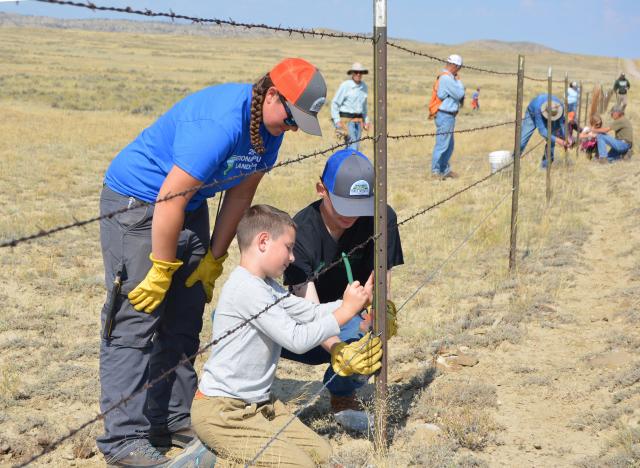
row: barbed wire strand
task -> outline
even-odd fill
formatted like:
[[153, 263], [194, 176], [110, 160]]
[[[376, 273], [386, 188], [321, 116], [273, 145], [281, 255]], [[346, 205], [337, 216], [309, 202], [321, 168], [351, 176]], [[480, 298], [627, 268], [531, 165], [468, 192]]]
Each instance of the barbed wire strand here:
[[[427, 58], [431, 60], [443, 63], [448, 63], [445, 59], [403, 46], [397, 43], [391, 41], [387, 41], [387, 45], [393, 48], [409, 53], [413, 55]], [[518, 72], [511, 72], [501, 71], [469, 65], [464, 65], [464, 69], [476, 71], [491, 74], [505, 76], [517, 76]], [[547, 82], [547, 78], [537, 78], [525, 74], [524, 77], [529, 80], [539, 82]], [[553, 80], [554, 83], [563, 83], [565, 80]]]
[[[512, 190], [506, 193], [499, 201], [482, 219], [467, 235], [445, 259], [426, 278], [407, 298], [397, 309], [398, 314], [402, 310], [409, 301], [412, 300], [423, 287], [430, 282], [455, 255], [473, 236], [479, 229], [491, 216], [497, 209], [507, 198], [513, 191], [513, 187]], [[528, 151], [521, 156], [521, 158], [530, 153], [547, 140], [542, 140], [535, 145]], [[525, 180], [536, 171], [534, 170], [525, 175]]]
[[[105, 11], [130, 14], [158, 18], [167, 18], [172, 21], [183, 20], [198, 24], [208, 24], [246, 29], [257, 29], [289, 34], [289, 36], [296, 34], [303, 37], [334, 38], [362, 41], [374, 41], [372, 35], [330, 31], [279, 26], [273, 26], [262, 23], [254, 23], [240, 22], [230, 19], [210, 18], [194, 16], [176, 13], [171, 10], [167, 12], [154, 11], [146, 8], [142, 10], [133, 8], [129, 6], [123, 7], [101, 6], [89, 1], [83, 2], [67, 0], [35, 0], [39, 2], [84, 8], [94, 11]], [[413, 55], [420, 56], [439, 62], [446, 63], [445, 59], [403, 46], [395, 42], [387, 41], [388, 46], [404, 51]], [[517, 76], [517, 72], [500, 71], [476, 66], [464, 65], [465, 69], [502, 76]], [[536, 78], [525, 74], [525, 78], [533, 81], [546, 82], [547, 78]], [[553, 80], [558, 84], [564, 80]]]
[[515, 124], [515, 121], [507, 121], [503, 122], [465, 129], [455, 130], [444, 132], [432, 132], [416, 134], [410, 133], [395, 135], [387, 135], [387, 139], [392, 140], [397, 140], [410, 138], [414, 138], [433, 137], [441, 135], [454, 134], [459, 134], [472, 133], [478, 131], [485, 130], [508, 125]]
[[398, 314], [404, 307], [424, 286], [430, 282], [455, 255], [473, 236], [480, 228], [493, 214], [498, 208], [508, 197], [513, 191], [509, 191], [498, 202], [482, 219], [466, 236], [449, 254], [426, 278], [407, 298], [397, 309]]
[[[484, 182], [509, 168], [513, 165], [513, 161], [510, 163], [480, 179], [451, 194], [445, 198], [424, 209], [417, 212], [397, 224], [398, 227], [429, 211], [436, 207], [441, 205], [458, 196], [470, 190], [474, 187]], [[521, 159], [530, 153], [546, 140], [542, 140], [528, 151], [521, 155]]]
[[139, 15], [148, 17], [165, 18], [171, 19], [171, 21], [180, 20], [185, 20], [200, 24], [211, 24], [219, 26], [227, 26], [248, 29], [257, 29], [285, 33], [289, 35], [298, 34], [304, 37], [337, 38], [354, 40], [371, 41], [372, 37], [367, 35], [351, 33], [323, 31], [319, 31], [312, 29], [308, 29], [278, 26], [273, 26], [262, 23], [254, 23], [238, 22], [231, 19], [207, 18], [187, 15], [176, 13], [171, 10], [168, 12], [159, 12], [148, 9], [141, 10], [133, 8], [129, 6], [123, 7], [101, 6], [89, 1], [85, 2], [86, 3], [66, 0], [35, 0], [39, 2], [84, 8], [94, 11], [106, 11]]
[[[246, 468], [251, 467], [277, 438], [301, 413], [305, 409], [312, 404], [315, 400], [339, 374], [334, 371], [334, 375], [323, 384], [320, 389], [310, 396], [306, 404], [305, 404], [293, 413], [289, 420], [276, 432], [250, 461], [243, 466]], [[367, 345], [371, 342], [374, 337], [380, 337], [383, 333], [381, 332], [375, 335], [371, 334], [366, 342], [355, 351], [354, 355], [349, 358], [345, 363], [340, 366], [340, 370], [344, 370], [358, 354], [362, 352]]]
[[[197, 186], [174, 194], [170, 194], [154, 202], [137, 202], [117, 210], [105, 214], [81, 220], [72, 215], [73, 222], [46, 229], [41, 229], [36, 233], [7, 240], [0, 243], [0, 248], [14, 247], [21, 243], [50, 236], [56, 233], [96, 222], [145, 206], [152, 206], [197, 191], [222, 185], [237, 179], [246, 177], [263, 170], [256, 170], [237, 174], [228, 178]], [[440, 135], [469, 133], [515, 123], [512, 121], [493, 124], [467, 129], [419, 134], [387, 135], [388, 139], [397, 140], [401, 139], [429, 137]], [[306, 155], [301, 155], [274, 165], [268, 172], [314, 157], [320, 156], [345, 146], [344, 143], [339, 143]], [[376, 139], [370, 136], [366, 136], [354, 141], [354, 143]]]
[[[244, 178], [253, 174], [264, 171], [269, 172], [273, 170], [306, 160], [310, 158], [326, 154], [344, 146], [344, 143], [339, 143], [331, 146], [323, 150], [319, 150], [309, 154], [301, 155], [274, 165], [269, 169], [257, 169], [253, 171], [240, 173], [222, 180], [215, 180], [206, 184], [202, 184], [180, 192], [169, 194], [153, 202], [142, 202], [134, 203], [129, 206], [101, 215], [81, 220], [76, 220], [72, 223], [57, 226], [46, 230], [40, 229], [37, 233], [4, 241], [0, 244], [0, 248], [7, 247], [14, 247], [20, 243], [48, 236], [66, 230], [76, 227], [84, 226], [88, 224], [112, 217], [119, 214], [145, 206], [152, 206], [201, 190], [216, 187], [227, 183], [237, 179]], [[375, 140], [370, 136], [366, 136], [354, 141], [361, 142], [368, 140]]]

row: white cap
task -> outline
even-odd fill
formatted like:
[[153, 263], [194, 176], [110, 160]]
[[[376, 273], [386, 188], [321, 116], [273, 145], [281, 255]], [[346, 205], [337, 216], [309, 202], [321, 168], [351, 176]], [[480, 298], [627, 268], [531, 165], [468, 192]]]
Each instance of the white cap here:
[[461, 56], [456, 54], [451, 54], [447, 59], [447, 63], [449, 63], [460, 67], [463, 65], [463, 61]]

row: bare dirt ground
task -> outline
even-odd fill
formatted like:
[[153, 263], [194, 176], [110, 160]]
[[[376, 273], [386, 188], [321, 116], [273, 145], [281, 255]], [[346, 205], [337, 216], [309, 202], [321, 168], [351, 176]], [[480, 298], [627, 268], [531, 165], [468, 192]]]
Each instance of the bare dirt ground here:
[[[585, 213], [591, 221], [591, 234], [580, 250], [576, 264], [558, 276], [558, 281], [568, 281], [554, 304], [541, 309], [527, 326], [527, 337], [517, 346], [502, 346], [494, 352], [482, 355], [479, 365], [469, 371], [470, 377], [481, 376], [496, 382], [499, 405], [495, 417], [503, 427], [500, 445], [488, 449], [485, 458], [492, 466], [566, 466], [579, 463], [596, 466], [608, 465], [611, 459], [584, 460], [610, 450], [616, 443], [615, 427], [631, 423], [637, 431], [639, 418], [637, 388], [621, 401], [618, 394], [639, 378], [637, 346], [640, 342], [637, 325], [640, 284], [637, 251], [640, 241], [637, 184], [640, 180], [637, 165], [624, 163], [614, 167], [593, 167], [590, 175], [597, 178], [603, 192], [584, 203]], [[630, 466], [638, 462], [637, 453], [625, 462], [620, 458], [617, 466]], [[634, 375], [631, 379], [624, 379], [629, 371]], [[560, 238], [556, 241], [562, 245], [568, 240]]]

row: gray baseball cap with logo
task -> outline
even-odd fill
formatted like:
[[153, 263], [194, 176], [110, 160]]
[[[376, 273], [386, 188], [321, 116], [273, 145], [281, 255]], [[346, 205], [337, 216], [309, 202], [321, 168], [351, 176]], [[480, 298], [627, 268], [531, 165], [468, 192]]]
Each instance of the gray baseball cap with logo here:
[[334, 153], [327, 161], [321, 179], [328, 191], [330, 199], [337, 213], [343, 216], [356, 217], [374, 215], [374, 187], [375, 179], [373, 166], [365, 155], [352, 149], [344, 149]]

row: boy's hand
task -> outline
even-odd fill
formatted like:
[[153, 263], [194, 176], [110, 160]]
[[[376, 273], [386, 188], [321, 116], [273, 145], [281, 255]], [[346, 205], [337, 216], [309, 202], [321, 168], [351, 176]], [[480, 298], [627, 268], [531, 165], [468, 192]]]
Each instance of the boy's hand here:
[[374, 280], [373, 271], [364, 286], [365, 292], [367, 294], [368, 298], [368, 304], [366, 305], [370, 305], [373, 301], [373, 296]]
[[[354, 315], [355, 315], [368, 305], [371, 297], [363, 285], [361, 285], [359, 281], [355, 281], [347, 286], [343, 295], [343, 307]], [[370, 284], [368, 280], [366, 284]]]

